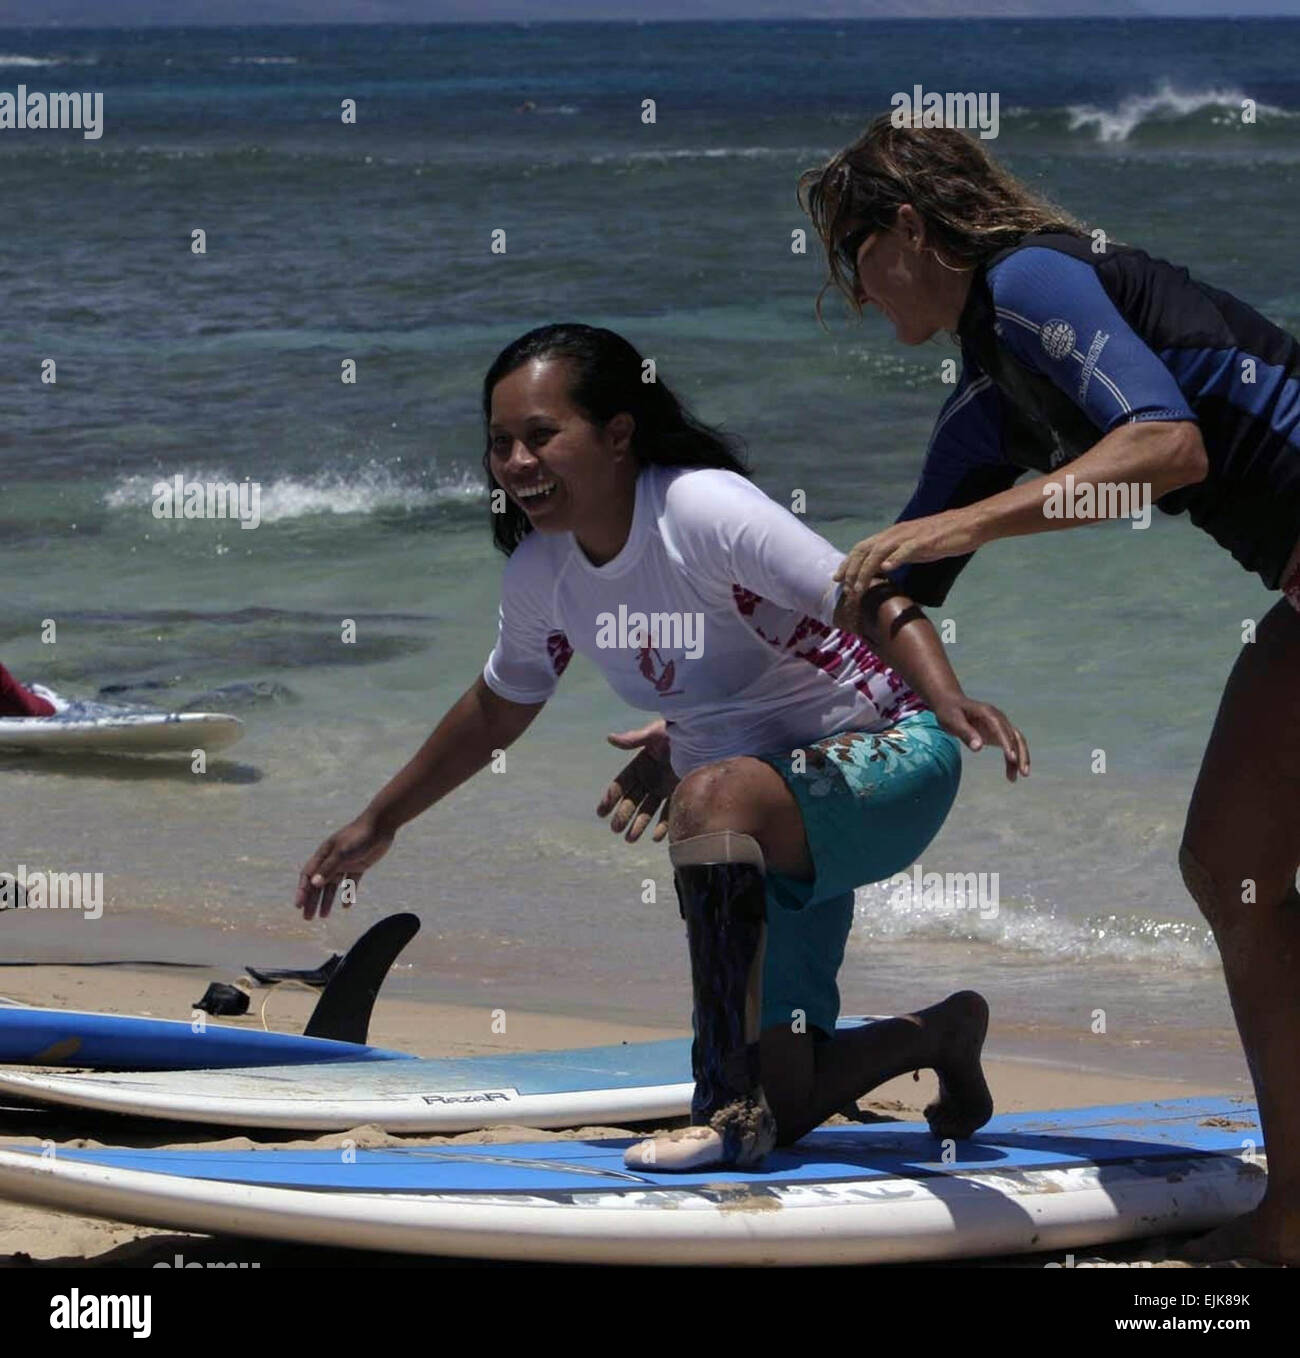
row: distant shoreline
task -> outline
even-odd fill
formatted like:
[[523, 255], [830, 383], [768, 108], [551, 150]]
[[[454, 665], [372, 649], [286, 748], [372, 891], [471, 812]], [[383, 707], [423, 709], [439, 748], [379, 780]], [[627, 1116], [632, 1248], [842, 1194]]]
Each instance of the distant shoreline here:
[[[564, 26], [582, 28], [609, 26], [655, 29], [678, 27], [797, 26], [810, 28], [851, 25], [905, 24], [909, 25], [940, 24], [1034, 23], [1046, 25], [1088, 22], [1133, 24], [1278, 22], [1300, 24], [1300, 15], [1263, 9], [1232, 13], [1152, 12], [1135, 5], [1116, 13], [1117, 0], [1102, 7], [1042, 13], [1035, 0], [1027, 0], [1023, 8], [1008, 6], [981, 12], [955, 0], [939, 0], [929, 13], [916, 13], [926, 0], [901, 0], [892, 13], [807, 15], [807, 5], [759, 15], [698, 15], [699, 5], [682, 5], [681, 13], [647, 20], [633, 12], [607, 14], [595, 17], [566, 13], [537, 19], [534, 7], [521, 6], [516, 14], [484, 20], [471, 13], [447, 15], [436, 20], [420, 17], [385, 19], [258, 17], [250, 7], [248, 17], [214, 20], [196, 16], [187, 22], [157, 21], [143, 15], [106, 24], [48, 17], [50, 0], [36, 0], [26, 21], [11, 19], [0, 27], [0, 33], [23, 32], [74, 34], [126, 30], [175, 31], [248, 29], [298, 31], [339, 28], [370, 29], [506, 28], [523, 29]], [[21, 3], [15, 7], [19, 15], [25, 12]], [[116, 12], [131, 11], [125, 3]]]

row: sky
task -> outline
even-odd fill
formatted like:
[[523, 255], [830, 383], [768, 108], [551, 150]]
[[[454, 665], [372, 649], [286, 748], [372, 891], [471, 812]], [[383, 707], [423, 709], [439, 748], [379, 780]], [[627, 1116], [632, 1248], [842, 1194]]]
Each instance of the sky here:
[[1066, 14], [1237, 17], [1248, 15], [1300, 16], [1300, 0], [652, 0], [507, 0], [0, 0], [0, 28], [12, 26], [61, 27], [218, 24], [369, 22], [373, 23], [436, 22], [466, 20], [645, 19], [648, 11], [655, 19], [946, 17], [971, 18], [996, 15], [1060, 17]]

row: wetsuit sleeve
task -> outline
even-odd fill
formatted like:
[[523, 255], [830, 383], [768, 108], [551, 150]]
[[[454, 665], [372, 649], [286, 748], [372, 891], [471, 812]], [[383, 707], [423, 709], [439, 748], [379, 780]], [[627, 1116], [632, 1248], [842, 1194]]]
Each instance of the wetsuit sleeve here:
[[1069, 396], [1103, 434], [1130, 421], [1196, 421], [1196, 417], [1172, 373], [1123, 318], [1090, 265], [1053, 249], [1030, 246], [1012, 253], [989, 271], [988, 282], [995, 308], [999, 343], [1022, 364], [1047, 377]]
[[[910, 500], [897, 519], [901, 522], [964, 507], [1009, 489], [1023, 471], [1003, 456], [1000, 398], [990, 379], [967, 360], [956, 391], [946, 401], [935, 424], [919, 481]], [[973, 554], [926, 563], [908, 564], [890, 573], [893, 581], [916, 602], [929, 606], [941, 605], [957, 577]]]
[[667, 526], [674, 546], [688, 571], [728, 590], [734, 584], [780, 606], [798, 611], [831, 626], [840, 591], [832, 576], [846, 555], [742, 475], [721, 469], [702, 469], [677, 477], [667, 491]]
[[497, 640], [482, 672], [486, 685], [500, 697], [521, 704], [543, 703], [553, 694], [573, 652], [566, 636], [550, 616], [554, 583], [538, 541], [531, 535], [518, 546], [507, 562], [503, 578]]

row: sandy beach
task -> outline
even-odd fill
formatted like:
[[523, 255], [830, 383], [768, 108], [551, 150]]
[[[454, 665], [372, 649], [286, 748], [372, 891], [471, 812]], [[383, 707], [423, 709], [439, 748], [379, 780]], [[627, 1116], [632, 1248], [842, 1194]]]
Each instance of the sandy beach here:
[[[0, 1267], [171, 1266], [178, 1254], [188, 1261], [241, 1261], [250, 1266], [383, 1266], [386, 1262], [437, 1263], [412, 1256], [388, 1256], [190, 1235], [0, 1204]], [[431, 1057], [537, 1050], [682, 1036], [685, 1031], [533, 1012], [505, 1013], [505, 1033], [494, 1033], [491, 1009], [381, 997], [371, 1028], [371, 1042]], [[260, 1143], [302, 1147], [339, 1145], [346, 1137], [363, 1146], [564, 1139], [631, 1135], [629, 1128], [587, 1127], [557, 1132], [509, 1127], [445, 1137], [396, 1137], [371, 1127], [317, 1137], [204, 1135], [197, 1127], [35, 1111], [0, 1110], [0, 1147], [48, 1139], [67, 1147], [106, 1145], [241, 1148]], [[0, 995], [21, 1002], [169, 1018], [186, 1018], [210, 980], [232, 980], [231, 971], [64, 967], [0, 968]], [[1219, 1092], [1211, 1086], [1096, 1073], [1068, 1066], [993, 1056], [985, 1064], [997, 1110], [1003, 1112], [1183, 1097]], [[254, 988], [248, 1016], [219, 1022], [248, 1026], [300, 1032], [314, 1005], [316, 994], [301, 987]], [[919, 1081], [907, 1076], [888, 1082], [859, 1104], [864, 1116], [915, 1121], [935, 1093], [933, 1074], [922, 1071]], [[1172, 1258], [1172, 1241], [1156, 1238], [1074, 1256], [1073, 1267], [1135, 1263], [1145, 1267], [1188, 1267]], [[1064, 1262], [1057, 1253], [1013, 1259], [968, 1261], [961, 1267], [992, 1263], [1035, 1268]], [[996, 1024], [988, 1046], [997, 1051]]]

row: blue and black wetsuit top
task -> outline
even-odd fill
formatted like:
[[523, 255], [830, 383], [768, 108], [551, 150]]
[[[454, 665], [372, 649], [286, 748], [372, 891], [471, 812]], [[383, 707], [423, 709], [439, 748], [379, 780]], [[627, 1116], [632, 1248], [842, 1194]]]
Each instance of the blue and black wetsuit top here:
[[[938, 418], [916, 490], [900, 521], [965, 506], [1007, 489], [1027, 470], [1052, 472], [1086, 451], [1116, 426], [1134, 421], [1194, 421], [1200, 427], [1210, 466], [1205, 481], [1168, 493], [1155, 503], [1166, 513], [1184, 513], [1274, 589], [1300, 534], [1300, 342], [1236, 298], [1192, 279], [1186, 270], [1119, 244], [1094, 254], [1091, 238], [1040, 232], [997, 254], [977, 270], [957, 329], [964, 359], [960, 381]], [[901, 567], [894, 577], [919, 603], [940, 604], [968, 556]]]

